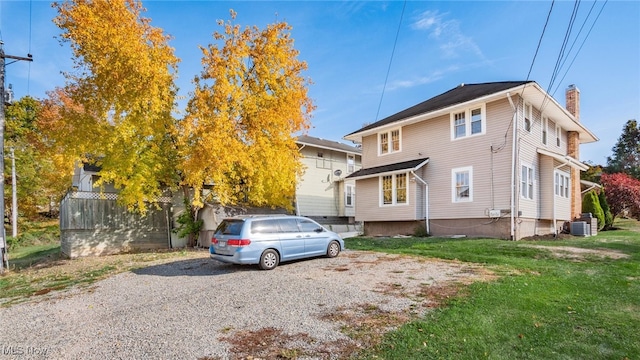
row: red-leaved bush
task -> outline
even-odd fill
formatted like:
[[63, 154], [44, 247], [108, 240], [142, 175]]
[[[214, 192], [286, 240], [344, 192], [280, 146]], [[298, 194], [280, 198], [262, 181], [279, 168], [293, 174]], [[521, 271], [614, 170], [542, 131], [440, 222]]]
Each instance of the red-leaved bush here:
[[624, 173], [619, 173], [609, 174], [603, 173], [600, 180], [604, 188], [607, 201], [614, 219], [626, 210], [631, 216], [640, 217], [640, 181]]

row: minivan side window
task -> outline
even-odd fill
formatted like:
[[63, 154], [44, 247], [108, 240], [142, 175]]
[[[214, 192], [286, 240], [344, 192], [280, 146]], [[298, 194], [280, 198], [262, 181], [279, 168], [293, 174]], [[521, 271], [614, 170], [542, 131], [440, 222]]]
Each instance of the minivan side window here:
[[300, 231], [298, 227], [298, 225], [296, 219], [280, 219], [279, 221], [280, 227], [282, 232], [298, 232]]
[[220, 223], [215, 232], [216, 234], [231, 235], [240, 235], [244, 222], [241, 220], [234, 221], [232, 220], [225, 220]]
[[255, 234], [270, 234], [279, 232], [277, 220], [260, 220], [258, 221], [252, 221], [251, 226], [251, 232]]
[[302, 231], [305, 232], [313, 232], [318, 229], [322, 227], [318, 225], [318, 224], [310, 220], [303, 219], [299, 219], [299, 225]]

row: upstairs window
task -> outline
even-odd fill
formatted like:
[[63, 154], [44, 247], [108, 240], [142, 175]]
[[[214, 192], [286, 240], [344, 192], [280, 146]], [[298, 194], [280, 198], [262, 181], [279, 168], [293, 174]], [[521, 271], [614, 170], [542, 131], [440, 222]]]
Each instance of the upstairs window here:
[[558, 125], [557, 124], [555, 128], [556, 136], [556, 146], [559, 147], [561, 146], [561, 127]]
[[527, 132], [531, 132], [532, 125], [533, 119], [533, 114], [532, 105], [527, 103], [526, 102], [524, 109], [524, 128]]
[[478, 135], [484, 134], [486, 130], [486, 122], [485, 105], [483, 104], [480, 106], [474, 107], [451, 113], [451, 136], [452, 140]]
[[547, 145], [548, 131], [548, 119], [547, 117], [543, 117], [542, 132], [542, 143], [545, 145]]
[[351, 154], [347, 154], [347, 173], [353, 173], [355, 170], [355, 155]]
[[387, 154], [401, 151], [401, 133], [400, 129], [396, 129], [385, 132], [378, 133], [379, 155]]

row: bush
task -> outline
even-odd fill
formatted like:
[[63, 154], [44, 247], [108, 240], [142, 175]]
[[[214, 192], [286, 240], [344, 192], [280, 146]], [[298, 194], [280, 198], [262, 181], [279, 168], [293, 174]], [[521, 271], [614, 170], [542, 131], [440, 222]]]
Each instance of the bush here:
[[425, 225], [419, 225], [414, 229], [414, 233], [413, 236], [416, 237], [428, 237], [429, 235], [427, 232]]
[[599, 202], [599, 198], [594, 191], [589, 191], [584, 195], [582, 205], [582, 213], [590, 213], [597, 219], [598, 223], [599, 230], [605, 226], [605, 216], [601, 206]]
[[604, 190], [600, 190], [598, 196], [599, 202], [602, 209], [604, 213], [604, 219], [605, 217], [604, 225], [601, 229], [606, 230], [613, 228], [613, 216], [610, 209], [606, 199], [606, 196]]

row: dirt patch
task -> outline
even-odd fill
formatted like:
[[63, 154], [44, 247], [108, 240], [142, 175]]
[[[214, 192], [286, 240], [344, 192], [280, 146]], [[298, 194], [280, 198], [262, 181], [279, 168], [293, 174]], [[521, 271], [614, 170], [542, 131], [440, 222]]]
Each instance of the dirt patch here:
[[593, 256], [601, 258], [619, 259], [628, 258], [628, 255], [619, 251], [607, 249], [587, 249], [574, 247], [552, 246], [532, 245], [528, 245], [528, 247], [547, 250], [551, 252], [555, 257], [576, 260], [584, 260], [588, 256]]

